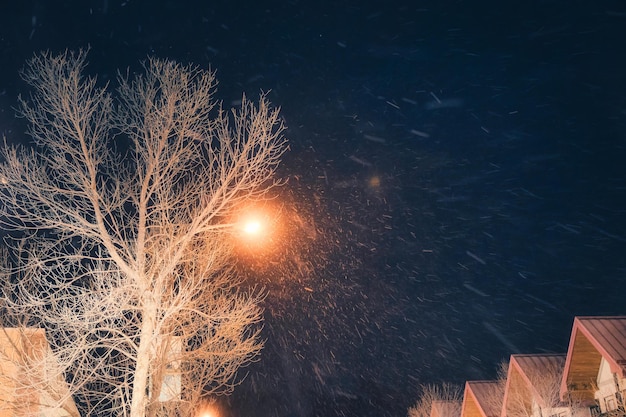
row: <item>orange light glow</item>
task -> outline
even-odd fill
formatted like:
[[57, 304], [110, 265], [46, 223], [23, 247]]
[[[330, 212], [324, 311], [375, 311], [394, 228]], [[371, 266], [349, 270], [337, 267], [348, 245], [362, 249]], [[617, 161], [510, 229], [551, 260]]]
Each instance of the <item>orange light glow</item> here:
[[208, 401], [203, 403], [203, 404], [200, 408], [198, 413], [195, 417], [219, 417], [223, 414], [220, 411], [218, 404], [212, 401]]
[[234, 225], [234, 244], [237, 249], [248, 253], [257, 255], [266, 254], [274, 245], [279, 235], [280, 223], [278, 219], [280, 209], [272, 202], [262, 202], [264, 203], [250, 204], [242, 207], [238, 209], [232, 221]]
[[243, 226], [243, 230], [246, 234], [251, 235], [257, 235], [261, 233], [262, 233], [263, 225], [260, 220], [253, 218], [246, 220], [242, 226]]
[[239, 231], [240, 239], [243, 239], [247, 243], [253, 243], [260, 244], [267, 240], [269, 233], [271, 233], [270, 218], [268, 214], [258, 209], [248, 209], [242, 213], [236, 224]]

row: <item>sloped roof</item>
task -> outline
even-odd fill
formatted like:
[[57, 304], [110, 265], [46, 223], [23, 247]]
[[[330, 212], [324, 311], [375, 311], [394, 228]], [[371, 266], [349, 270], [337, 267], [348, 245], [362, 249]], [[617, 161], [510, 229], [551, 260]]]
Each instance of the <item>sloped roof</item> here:
[[494, 397], [497, 395], [498, 386], [498, 382], [494, 381], [467, 381], [465, 386], [461, 417], [499, 417], [500, 411], [495, 405]]
[[533, 398], [542, 407], [553, 406], [554, 399], [548, 397], [556, 396], [558, 392], [559, 377], [566, 359], [566, 354], [515, 354], [510, 357], [507, 379], [505, 390], [501, 415], [505, 416], [511, 401], [524, 401], [530, 408]]
[[562, 379], [560, 392], [562, 399], [567, 392], [575, 395], [584, 400], [593, 399], [593, 384], [596, 380], [602, 358], [606, 360], [610, 367], [611, 371], [625, 378], [626, 374], [626, 316], [592, 317], [575, 317], [570, 339], [567, 356]]

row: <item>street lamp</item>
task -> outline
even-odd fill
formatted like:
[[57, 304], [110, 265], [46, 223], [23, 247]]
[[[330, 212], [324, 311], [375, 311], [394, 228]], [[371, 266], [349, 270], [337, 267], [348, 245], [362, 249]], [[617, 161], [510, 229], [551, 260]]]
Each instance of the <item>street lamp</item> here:
[[262, 220], [253, 217], [248, 219], [243, 222], [242, 227], [243, 232], [250, 236], [258, 236], [263, 230], [263, 225]]
[[243, 275], [252, 276], [256, 279], [265, 275], [261, 272], [270, 269], [276, 269], [287, 250], [286, 246], [292, 243], [287, 239], [288, 229], [287, 219], [284, 215], [284, 209], [277, 199], [261, 201], [241, 205], [234, 210], [228, 224], [232, 224], [230, 231], [230, 242], [238, 270]]
[[235, 228], [235, 236], [239, 242], [249, 249], [253, 249], [255, 252], [261, 249], [265, 250], [270, 249], [271, 244], [276, 238], [278, 231], [278, 223], [277, 219], [279, 210], [272, 205], [265, 203], [262, 205], [250, 205], [239, 209], [234, 222]]

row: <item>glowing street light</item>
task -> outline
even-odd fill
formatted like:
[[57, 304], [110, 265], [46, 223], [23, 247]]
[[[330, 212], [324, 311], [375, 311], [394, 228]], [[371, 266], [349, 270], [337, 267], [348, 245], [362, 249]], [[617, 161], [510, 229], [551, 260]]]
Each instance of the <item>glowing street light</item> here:
[[216, 403], [212, 402], [206, 402], [205, 404], [200, 407], [199, 413], [195, 416], [198, 417], [220, 417], [221, 413], [219, 407]]
[[256, 210], [253, 210], [244, 212], [238, 222], [238, 227], [240, 236], [250, 243], [254, 242], [259, 243], [267, 238], [267, 235], [270, 230], [268, 226], [269, 220], [266, 214]]
[[243, 230], [246, 234], [251, 235], [258, 235], [262, 232], [263, 226], [260, 220], [254, 219], [248, 219], [243, 225]]
[[234, 236], [240, 243], [236, 245], [241, 248], [241, 243], [243, 243], [243, 249], [250, 250], [258, 255], [260, 250], [265, 253], [271, 249], [271, 243], [274, 243], [279, 234], [279, 223], [277, 220], [279, 210], [270, 203], [264, 202], [264, 205], [251, 205], [240, 209], [233, 222], [235, 232]]

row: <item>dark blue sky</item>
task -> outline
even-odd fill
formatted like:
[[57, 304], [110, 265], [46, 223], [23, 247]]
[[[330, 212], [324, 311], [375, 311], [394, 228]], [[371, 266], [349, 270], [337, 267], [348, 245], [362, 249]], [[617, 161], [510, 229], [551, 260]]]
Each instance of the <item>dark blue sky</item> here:
[[268, 90], [270, 100], [282, 109], [291, 146], [280, 173], [289, 180], [280, 197], [293, 231], [277, 265], [259, 267], [250, 279], [267, 286], [265, 335], [268, 342], [260, 361], [247, 369], [249, 376], [232, 397], [223, 400], [225, 416], [403, 416], [416, 398], [419, 384], [492, 378], [498, 362], [512, 353], [566, 352], [573, 315], [625, 314], [623, 297], [626, 289], [626, 46], [626, 5], [621, 1], [568, 1], [494, 2], [466, 1], [224, 2], [102, 0], [94, 1], [23, 1], [0, 5], [0, 129], [10, 142], [25, 141], [24, 126], [12, 116], [18, 94], [27, 91], [17, 72], [34, 52], [91, 47], [89, 71], [108, 81], [118, 68], [137, 67], [148, 54], [217, 69], [220, 96], [228, 106], [245, 92], [251, 97]]

